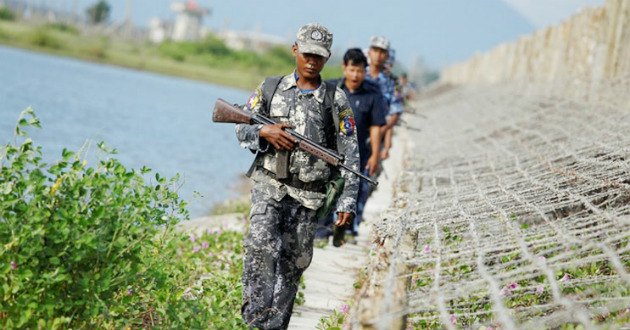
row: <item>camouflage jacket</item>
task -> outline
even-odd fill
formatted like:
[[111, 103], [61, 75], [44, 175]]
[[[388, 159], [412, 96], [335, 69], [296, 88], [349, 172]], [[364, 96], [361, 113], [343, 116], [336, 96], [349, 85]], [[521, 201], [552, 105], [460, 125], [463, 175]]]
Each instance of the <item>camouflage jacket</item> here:
[[388, 105], [387, 115], [400, 114], [403, 112], [403, 105], [401, 99], [397, 97], [397, 91], [396, 93], [397, 84], [396, 80], [392, 78], [392, 76], [384, 72], [380, 72], [378, 76], [374, 78], [368, 73], [365, 78], [368, 81], [375, 83], [379, 85], [382, 93]]
[[[335, 94], [333, 113], [339, 117], [340, 127], [337, 138], [339, 147], [327, 145], [325, 124], [334, 125], [324, 116], [332, 116], [324, 110], [325, 81], [317, 89], [310, 91], [300, 91], [296, 82], [296, 72], [282, 78], [270, 102], [269, 113], [266, 113], [265, 103], [270, 101], [264, 99], [262, 93], [264, 81], [250, 97], [246, 107], [251, 111], [268, 116], [277, 121], [289, 123], [297, 133], [304, 135], [314, 142], [336, 151], [344, 157], [344, 164], [358, 171], [359, 163], [359, 154], [353, 114], [344, 92], [338, 89]], [[287, 193], [309, 209], [318, 209], [323, 203], [324, 193], [303, 190], [281, 183], [257, 167], [251, 177], [255, 183], [256, 188], [260, 189], [279, 202]], [[310, 182], [330, 179], [331, 167], [323, 161], [296, 148], [290, 153], [289, 172], [297, 176], [301, 182]], [[264, 153], [262, 165], [267, 171], [274, 172], [276, 167], [274, 150], [264, 138], [260, 138], [259, 132], [262, 125], [238, 124], [236, 128], [236, 135], [242, 147]], [[345, 188], [337, 203], [337, 212], [355, 213], [359, 178], [355, 175], [341, 168], [340, 174], [345, 180]]]

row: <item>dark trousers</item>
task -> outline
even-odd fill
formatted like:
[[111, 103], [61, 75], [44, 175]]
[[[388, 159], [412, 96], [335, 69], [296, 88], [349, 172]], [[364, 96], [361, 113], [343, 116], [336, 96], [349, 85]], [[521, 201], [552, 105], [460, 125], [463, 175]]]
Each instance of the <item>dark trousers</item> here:
[[[359, 181], [359, 187], [357, 199], [357, 203], [356, 216], [353, 222], [353, 226], [352, 230], [354, 234], [358, 234], [358, 225], [362, 222], [363, 218], [363, 213], [367, 200], [369, 196], [370, 189], [369, 184], [364, 180]], [[364, 170], [364, 175], [369, 175], [369, 171]]]
[[313, 242], [316, 226], [315, 211], [304, 207], [294, 199], [287, 195], [282, 201], [278, 202], [259, 191], [252, 189], [252, 209], [250, 213], [250, 223], [249, 232], [245, 239], [245, 255], [243, 269], [243, 300], [242, 315], [245, 322], [251, 327], [261, 329], [287, 329], [291, 315], [301, 276], [312, 260]]

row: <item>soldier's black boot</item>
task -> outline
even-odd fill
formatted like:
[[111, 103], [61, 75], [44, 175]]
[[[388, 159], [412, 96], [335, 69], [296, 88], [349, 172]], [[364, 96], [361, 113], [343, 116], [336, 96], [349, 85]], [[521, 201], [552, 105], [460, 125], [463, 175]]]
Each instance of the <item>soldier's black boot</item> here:
[[333, 246], [338, 247], [342, 246], [345, 242], [345, 236], [346, 226], [340, 226], [334, 225], [333, 240]]

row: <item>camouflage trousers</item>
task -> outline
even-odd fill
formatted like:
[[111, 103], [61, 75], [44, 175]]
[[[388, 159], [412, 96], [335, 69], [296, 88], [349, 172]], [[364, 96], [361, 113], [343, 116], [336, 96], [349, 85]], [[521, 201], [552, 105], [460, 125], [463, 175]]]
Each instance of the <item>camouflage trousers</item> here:
[[311, 264], [313, 249], [313, 242], [316, 225], [316, 211], [304, 207], [294, 199], [287, 195], [279, 202], [256, 189], [252, 189], [252, 205], [249, 232], [244, 241], [245, 251], [242, 282], [243, 286], [243, 297], [242, 316], [249, 327], [261, 329], [287, 329], [302, 273]]

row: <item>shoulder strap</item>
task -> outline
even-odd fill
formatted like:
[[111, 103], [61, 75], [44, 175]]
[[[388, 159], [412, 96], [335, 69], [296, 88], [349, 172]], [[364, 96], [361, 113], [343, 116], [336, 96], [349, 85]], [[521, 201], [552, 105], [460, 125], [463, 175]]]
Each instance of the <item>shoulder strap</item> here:
[[271, 76], [266, 78], [262, 88], [262, 95], [265, 102], [265, 109], [267, 113], [269, 113], [271, 100], [279, 84], [283, 77], [284, 76]]
[[340, 84], [335, 85], [327, 82], [326, 86], [326, 90], [324, 100], [324, 106], [326, 112], [330, 113], [334, 127], [334, 131], [330, 132], [333, 137], [328, 141], [330, 142], [329, 147], [335, 145], [338, 151], [340, 150], [337, 138], [340, 130], [339, 113], [335, 111], [334, 102], [334, 97], [337, 87]]
[[[283, 76], [271, 76], [266, 78], [261, 91], [264, 102], [264, 105], [266, 113], [269, 114], [271, 100], [276, 91]], [[257, 152], [254, 160], [245, 175], [250, 178], [256, 166], [262, 163], [262, 152]]]

